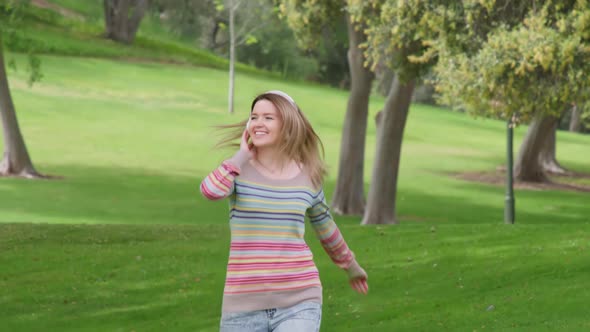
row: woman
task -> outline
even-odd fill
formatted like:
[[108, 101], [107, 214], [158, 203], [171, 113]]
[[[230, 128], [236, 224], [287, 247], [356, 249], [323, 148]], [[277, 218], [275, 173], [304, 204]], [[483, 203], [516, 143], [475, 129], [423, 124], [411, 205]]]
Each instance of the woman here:
[[284, 332], [319, 331], [321, 316], [322, 290], [317, 268], [314, 263], [312, 254], [304, 239], [304, 220], [306, 216], [325, 250], [335, 264], [346, 271], [352, 288], [363, 295], [368, 292], [367, 275], [356, 261], [331, 216], [323, 193], [322, 184], [325, 168], [320, 151], [321, 141], [293, 99], [282, 91], [269, 91], [258, 96], [253, 100], [249, 121], [224, 127], [237, 130], [236, 134], [222, 141], [219, 145], [226, 145], [234, 139], [241, 137], [240, 150], [205, 178], [201, 184], [201, 192], [207, 199], [214, 200], [230, 197], [230, 217], [231, 243], [222, 308], [221, 331], [267, 331]]

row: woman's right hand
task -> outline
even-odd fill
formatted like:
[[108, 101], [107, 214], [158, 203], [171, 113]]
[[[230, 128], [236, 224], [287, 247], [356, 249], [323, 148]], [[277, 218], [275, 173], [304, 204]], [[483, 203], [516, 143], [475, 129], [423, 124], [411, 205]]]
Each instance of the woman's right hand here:
[[245, 129], [242, 135], [241, 141], [240, 144], [240, 150], [242, 153], [246, 153], [248, 157], [248, 159], [253, 159], [255, 156], [255, 147], [253, 143], [248, 141], [250, 137], [250, 135], [248, 131], [248, 129]]

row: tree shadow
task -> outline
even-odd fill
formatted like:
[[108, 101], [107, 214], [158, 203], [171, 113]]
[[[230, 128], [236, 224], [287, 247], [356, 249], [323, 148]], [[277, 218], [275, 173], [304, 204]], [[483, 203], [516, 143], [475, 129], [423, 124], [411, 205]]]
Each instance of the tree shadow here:
[[200, 195], [199, 186], [203, 176], [173, 175], [141, 169], [71, 165], [51, 167], [51, 173], [64, 175], [61, 181], [24, 181], [20, 179], [7, 178], [0, 182], [0, 209], [4, 212], [0, 219], [3, 222], [98, 223], [149, 224], [201, 224], [226, 222], [228, 214], [227, 202], [209, 202]]

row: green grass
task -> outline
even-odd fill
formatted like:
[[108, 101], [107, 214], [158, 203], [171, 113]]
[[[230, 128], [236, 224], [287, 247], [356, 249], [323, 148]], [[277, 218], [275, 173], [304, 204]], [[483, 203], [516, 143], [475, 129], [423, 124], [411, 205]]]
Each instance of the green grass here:
[[[11, 178], [0, 179], [0, 321], [9, 331], [162, 331], [213, 331], [217, 329], [229, 239], [226, 202], [208, 202], [198, 194], [198, 183], [231, 152], [211, 149], [216, 140], [211, 126], [240, 120], [247, 116], [250, 101], [257, 93], [270, 89], [286, 89], [298, 102], [324, 141], [330, 173], [325, 190], [331, 198], [337, 171], [339, 145], [347, 93], [339, 90], [237, 74], [236, 115], [226, 115], [227, 73], [209, 68], [109, 61], [92, 58], [42, 56], [44, 80], [28, 89], [25, 71], [11, 72], [10, 81], [22, 131], [38, 171], [64, 179], [33, 181]], [[353, 293], [310, 232], [307, 239], [316, 256], [324, 286], [323, 331], [475, 331], [584, 331], [590, 328], [585, 305], [590, 297], [587, 260], [590, 229], [590, 210], [588, 193], [517, 190], [517, 226], [502, 225], [504, 188], [465, 182], [448, 175], [452, 172], [493, 170], [504, 161], [504, 123], [473, 118], [432, 107], [412, 105], [405, 134], [397, 204], [401, 225], [388, 227], [360, 227], [358, 217], [336, 217], [346, 239], [369, 274], [370, 295], [364, 298]], [[560, 132], [558, 136], [558, 158], [564, 166], [590, 174], [590, 156], [587, 152], [590, 137]], [[375, 126], [370, 120], [364, 177], [368, 187], [375, 150]], [[370, 106], [371, 120], [382, 105], [383, 99], [373, 98]], [[516, 135], [518, 144], [527, 128], [518, 128]], [[12, 55], [22, 68], [24, 56]]]
[[[123, 45], [104, 38], [104, 25], [102, 1], [83, 1], [61, 0], [51, 2], [57, 4], [78, 14], [84, 19], [65, 17], [52, 10], [35, 7], [29, 7], [18, 29], [17, 37], [12, 36], [7, 48], [14, 52], [28, 52], [32, 49], [35, 54], [47, 54], [83, 57], [111, 58], [137, 61], [175, 63], [220, 69], [228, 69], [229, 61], [206, 50], [197, 48], [173, 34], [160, 24], [157, 19], [149, 14], [143, 20], [133, 45]], [[280, 78], [281, 74], [261, 70], [251, 66], [236, 62], [236, 71], [265, 78]]]
[[[323, 256], [315, 255], [324, 286], [323, 331], [475, 331], [586, 331], [590, 326], [585, 306], [590, 295], [587, 264], [589, 233], [578, 226], [552, 224], [535, 227], [494, 225], [410, 225], [399, 227], [360, 227], [347, 223], [341, 226], [370, 275], [370, 294], [366, 297], [353, 294], [341, 273]], [[163, 331], [215, 331], [217, 327], [229, 237], [227, 227], [221, 223], [215, 225], [71, 225], [67, 226], [18, 224], [0, 225], [1, 272], [0, 285], [6, 291], [1, 296], [3, 328], [12, 331]], [[314, 253], [322, 250], [310, 235], [309, 242]]]

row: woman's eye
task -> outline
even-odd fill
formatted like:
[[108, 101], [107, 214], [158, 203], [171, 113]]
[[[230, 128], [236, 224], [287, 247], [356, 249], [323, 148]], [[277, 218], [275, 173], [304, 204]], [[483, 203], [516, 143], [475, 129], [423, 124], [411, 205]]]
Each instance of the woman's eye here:
[[266, 117], [267, 120], [273, 120], [273, 118], [271, 117]]

